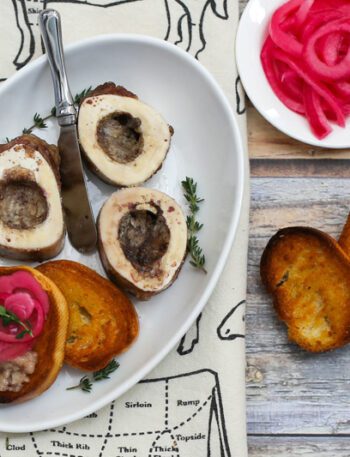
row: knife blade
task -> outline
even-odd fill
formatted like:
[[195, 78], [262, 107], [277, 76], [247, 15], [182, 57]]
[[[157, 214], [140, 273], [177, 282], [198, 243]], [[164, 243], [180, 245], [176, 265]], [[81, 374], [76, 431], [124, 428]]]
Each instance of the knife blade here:
[[76, 121], [77, 117], [73, 99], [69, 87], [65, 67], [62, 42], [61, 23], [59, 13], [51, 9], [41, 11], [39, 18], [41, 32], [49, 63], [54, 87], [57, 120], [61, 128], [58, 144], [61, 160], [60, 170], [62, 186], [62, 201], [69, 238], [73, 246], [81, 252], [88, 252], [96, 249], [97, 237], [96, 227], [89, 200], [83, 170], [77, 132]]
[[63, 207], [65, 212], [67, 228], [72, 245], [80, 251], [89, 251], [95, 247], [97, 239], [95, 222], [93, 218], [89, 201], [87, 194], [80, 153], [80, 149], [77, 136], [76, 125], [62, 126], [58, 142], [58, 146], [61, 157], [61, 165], [60, 169], [62, 186], [62, 195]]

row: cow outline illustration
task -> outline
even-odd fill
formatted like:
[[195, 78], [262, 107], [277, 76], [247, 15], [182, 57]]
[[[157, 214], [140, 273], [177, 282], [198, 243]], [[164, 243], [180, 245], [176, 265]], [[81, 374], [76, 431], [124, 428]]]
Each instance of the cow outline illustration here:
[[182, 338], [177, 348], [177, 353], [181, 356], [187, 355], [193, 352], [193, 351], [195, 347], [199, 342], [199, 325], [202, 315], [201, 313], [196, 320], [195, 324], [188, 331]]
[[245, 337], [244, 333], [241, 333], [241, 322], [245, 322], [245, 306], [246, 300], [242, 300], [230, 310], [223, 319], [217, 329], [217, 334], [220, 339], [226, 341], [231, 341], [236, 339]]
[[[167, 21], [164, 39], [180, 46], [192, 54], [198, 59], [200, 53], [204, 51], [207, 43], [204, 30], [205, 17], [210, 10], [217, 18], [224, 20], [228, 20], [227, 0], [202, 0], [202, 2], [194, 2], [190, 0], [163, 0], [164, 4]], [[37, 16], [41, 10], [50, 7], [50, 3], [59, 3], [59, 0], [40, 0], [33, 5], [29, 0], [12, 0], [16, 18], [16, 26], [20, 35], [20, 47], [13, 59], [13, 64], [17, 70], [24, 66], [33, 58], [36, 49], [41, 46]], [[71, 3], [69, 4], [92, 6], [104, 9], [129, 4], [136, 4], [148, 0], [60, 0], [61, 3]]]

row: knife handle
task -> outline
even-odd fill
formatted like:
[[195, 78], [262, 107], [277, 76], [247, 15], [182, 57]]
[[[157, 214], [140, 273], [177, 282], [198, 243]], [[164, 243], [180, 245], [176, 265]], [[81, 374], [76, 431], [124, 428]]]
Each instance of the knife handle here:
[[76, 123], [76, 110], [74, 106], [74, 101], [70, 91], [66, 74], [62, 43], [61, 21], [59, 13], [52, 9], [46, 9], [41, 12], [39, 16], [39, 20], [41, 32], [47, 55], [48, 61], [50, 66], [54, 89], [56, 109], [56, 115], [59, 125], [71, 125]]

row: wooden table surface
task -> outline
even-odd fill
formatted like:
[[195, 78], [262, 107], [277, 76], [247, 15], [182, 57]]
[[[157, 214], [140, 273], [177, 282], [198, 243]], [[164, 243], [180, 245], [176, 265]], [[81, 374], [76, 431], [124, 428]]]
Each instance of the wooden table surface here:
[[[334, 152], [315, 148], [292, 140], [268, 124], [248, 102], [247, 107], [249, 148], [251, 171], [251, 196], [250, 239], [248, 261], [248, 292], [246, 321], [247, 331], [247, 410], [249, 457], [256, 457], [317, 457], [350, 457], [350, 345], [335, 352], [311, 356], [288, 341], [285, 326], [277, 319], [273, 310], [270, 297], [264, 292], [259, 279], [259, 263], [262, 252], [269, 238], [280, 228], [293, 225], [306, 225], [321, 229], [335, 237], [339, 235], [350, 208], [350, 150]], [[242, 0], [241, 10], [246, 4]]]

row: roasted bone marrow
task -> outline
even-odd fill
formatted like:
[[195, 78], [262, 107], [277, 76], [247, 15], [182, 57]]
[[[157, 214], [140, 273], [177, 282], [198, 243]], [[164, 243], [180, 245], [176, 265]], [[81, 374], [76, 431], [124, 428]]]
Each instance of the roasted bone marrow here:
[[120, 287], [134, 295], [141, 300], [145, 300], [169, 287], [177, 277], [184, 261], [186, 255], [187, 235], [187, 227], [184, 215], [180, 207], [171, 197], [157, 190], [139, 187], [119, 190], [110, 196], [101, 209], [98, 222], [99, 244], [100, 257], [107, 273]]
[[110, 82], [97, 87], [82, 102], [79, 110], [78, 127], [79, 139], [83, 154], [92, 171], [105, 181], [113, 185], [124, 187], [139, 185], [147, 180], [160, 169], [169, 149], [173, 130], [160, 115], [153, 108], [139, 100], [136, 95], [122, 87]]
[[0, 145], [0, 255], [20, 260], [44, 260], [55, 256], [59, 253], [63, 246], [65, 230], [60, 191], [59, 168], [59, 154], [56, 146], [50, 145], [34, 135], [23, 135], [8, 143]]

